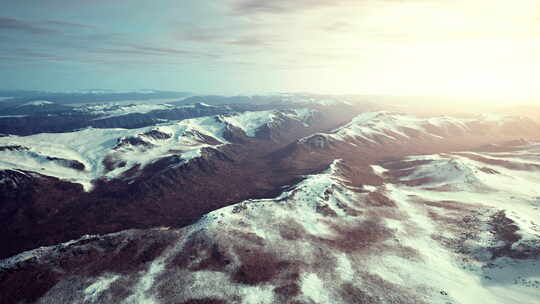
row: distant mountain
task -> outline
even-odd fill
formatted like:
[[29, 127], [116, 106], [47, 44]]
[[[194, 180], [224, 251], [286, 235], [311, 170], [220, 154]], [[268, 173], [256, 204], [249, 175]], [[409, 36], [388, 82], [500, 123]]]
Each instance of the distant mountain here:
[[[316, 108], [333, 106], [342, 107], [354, 107], [349, 104], [326, 96], [308, 95], [294, 95], [288, 94], [265, 96], [239, 96], [235, 97], [215, 96], [195, 96], [187, 97], [182, 93], [152, 91], [131, 93], [118, 93], [98, 92], [90, 91], [93, 93], [50, 93], [42, 94], [33, 92], [11, 99], [0, 102], [0, 134], [28, 135], [45, 132], [54, 133], [73, 131], [87, 127], [102, 128], [139, 128], [153, 125], [164, 122], [220, 114], [225, 114], [237, 111], [258, 111], [304, 107]], [[356, 108], [366, 108], [365, 104], [353, 106]]]
[[168, 99], [178, 99], [191, 95], [190, 93], [182, 92], [158, 91], [154, 91], [150, 90], [146, 91], [119, 91], [97, 90], [92, 90], [76, 92], [55, 92], [33, 91], [0, 91], [0, 97], [6, 98], [0, 104], [0, 109], [5, 104], [18, 104], [38, 100], [48, 100], [63, 104], [69, 104], [88, 103], [133, 100]]

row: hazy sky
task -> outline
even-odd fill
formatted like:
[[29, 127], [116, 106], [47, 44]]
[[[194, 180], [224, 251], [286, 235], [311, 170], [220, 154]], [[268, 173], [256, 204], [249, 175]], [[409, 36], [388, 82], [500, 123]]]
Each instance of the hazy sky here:
[[305, 91], [327, 93], [359, 93], [443, 95], [514, 98], [540, 95], [540, 0], [211, 0], [46, 0], [0, 0], [0, 88], [39, 89], [59, 91], [96, 88], [113, 89], [145, 89], [187, 90], [200, 93], [221, 93], [225, 94], [288, 91]]

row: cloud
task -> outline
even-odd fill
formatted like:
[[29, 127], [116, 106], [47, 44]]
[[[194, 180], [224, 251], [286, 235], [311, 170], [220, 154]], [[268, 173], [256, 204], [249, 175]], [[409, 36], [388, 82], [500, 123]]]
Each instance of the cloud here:
[[58, 33], [57, 30], [47, 28], [27, 22], [12, 18], [0, 18], [0, 30], [4, 30], [19, 31], [34, 34], [45, 34]]
[[19, 57], [33, 58], [36, 59], [55, 58], [59, 56], [57, 56], [41, 52], [28, 49], [20, 48], [18, 48], [12, 53]]
[[134, 44], [116, 43], [115, 45], [123, 48], [98, 48], [94, 50], [99, 53], [120, 54], [136, 55], [159, 56], [165, 56], [167, 57], [173, 55], [173, 56], [192, 57], [198, 57], [217, 58], [218, 55], [200, 51], [187, 50], [183, 49], [169, 48], [157, 47], [143, 46]]
[[67, 22], [55, 20], [49, 20], [38, 22], [29, 22], [14, 18], [0, 18], [0, 30], [11, 31], [18, 31], [33, 34], [56, 34], [63, 33], [64, 30], [69, 29], [90, 29], [95, 27], [92, 26], [76, 23]]
[[219, 28], [206, 28], [194, 27], [187, 30], [183, 31], [179, 33], [175, 34], [175, 37], [180, 40], [198, 42], [215, 42], [220, 40], [223, 36], [223, 29]]
[[265, 46], [269, 44], [269, 41], [263, 39], [259, 37], [243, 37], [227, 41], [224, 42], [231, 45], [250, 47]]
[[81, 24], [77, 23], [68, 22], [53, 20], [47, 20], [43, 22], [40, 23], [47, 25], [61, 27], [66, 27], [83, 29], [87, 29], [94, 28], [94, 26], [90, 25]]
[[4, 50], [0, 49], [0, 61], [4, 60], [8, 60], [22, 62], [40, 62], [57, 61], [61, 61], [72, 60], [73, 58], [45, 51], [37, 51], [33, 49], [23, 48], [15, 48], [13, 49], [8, 49]]
[[263, 0], [234, 0], [232, 4], [232, 8], [235, 13], [242, 15], [247, 15], [259, 13], [280, 14], [306, 10], [322, 7], [336, 6], [345, 1], [333, 0], [275, 0], [271, 1]]
[[185, 41], [199, 43], [206, 43], [215, 45], [228, 46], [254, 47], [269, 46], [280, 40], [270, 34], [263, 32], [264, 28], [261, 24], [250, 23], [249, 26], [224, 26], [220, 28], [203, 28], [195, 27], [173, 35], [176, 39], [183, 42]]
[[156, 47], [138, 46], [136, 45], [131, 47], [135, 48], [133, 49], [139, 50], [156, 53], [156, 54], [177, 55], [185, 55], [194, 56], [201, 57], [199, 56], [206, 57], [217, 57], [215, 56], [217, 55], [198, 51], [184, 50], [185, 49], [166, 48]]
[[350, 29], [352, 26], [351, 24], [347, 22], [339, 21], [340, 22], [335, 22], [328, 25], [323, 26], [322, 29], [329, 32], [342, 32], [350, 30]]

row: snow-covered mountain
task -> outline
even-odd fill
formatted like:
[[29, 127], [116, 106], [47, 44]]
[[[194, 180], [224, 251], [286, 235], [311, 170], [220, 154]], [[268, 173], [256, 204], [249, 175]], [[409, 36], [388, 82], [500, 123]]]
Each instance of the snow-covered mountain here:
[[24, 103], [21, 105], [19, 106], [43, 106], [52, 104], [55, 102], [44, 100], [33, 100], [35, 101], [31, 101]]
[[279, 123], [286, 119], [296, 120], [306, 124], [314, 114], [313, 110], [305, 109], [295, 109], [287, 112], [268, 111], [248, 112], [188, 119], [173, 123], [165, 123], [155, 126], [137, 129], [101, 129], [89, 128], [79, 131], [55, 134], [45, 133], [28, 136], [10, 136], [0, 137], [0, 169], [19, 170], [37, 172], [44, 175], [56, 177], [84, 185], [86, 190], [91, 190], [93, 181], [99, 178], [117, 178], [135, 166], [141, 168], [164, 157], [177, 156], [179, 164], [200, 156], [203, 148], [210, 147], [217, 148], [230, 142], [236, 129], [249, 137], [255, 137], [261, 127]]
[[[62, 133], [90, 127], [97, 128], [127, 128], [132, 129], [155, 125], [160, 123], [214, 115], [219, 115], [250, 111], [292, 110], [298, 108], [309, 108], [321, 111], [338, 112], [339, 108], [353, 114], [358, 111], [349, 103], [332, 97], [293, 94], [261, 96], [193, 96], [179, 93], [169, 92], [83, 93], [66, 93], [62, 94], [38, 92], [29, 92], [0, 103], [0, 134], [29, 135], [41, 133]], [[348, 118], [349, 114], [343, 115]]]
[[[539, 273], [540, 237], [538, 210], [540, 202], [540, 128], [533, 120], [501, 115], [419, 117], [384, 111], [369, 112], [345, 103], [302, 102], [285, 104], [272, 99], [271, 104], [219, 104], [224, 98], [192, 98], [189, 104], [130, 103], [81, 105], [91, 121], [130, 122], [131, 128], [89, 128], [53, 133], [33, 132], [27, 136], [8, 134], [0, 136], [0, 218], [5, 228], [0, 235], [0, 303], [421, 303], [530, 303], [540, 297]], [[132, 118], [157, 118], [136, 128]]]
[[[401, 114], [381, 111], [383, 112], [369, 112], [358, 115], [350, 123], [331, 132], [312, 135], [313, 139], [323, 137], [329, 141], [341, 141], [355, 144], [374, 145], [388, 144], [394, 142], [401, 142], [416, 140], [443, 140], [453, 137], [476, 136], [490, 136], [497, 137], [502, 135], [521, 136], [526, 137], [536, 130], [538, 126], [534, 121], [521, 117], [486, 114], [470, 118], [461, 118], [444, 116], [438, 117], [428, 117], [424, 118]], [[302, 141], [311, 141], [309, 137]]]
[[[325, 171], [306, 177], [274, 198], [244, 201], [209, 213], [194, 224], [181, 229], [164, 228], [145, 231], [132, 230], [104, 236], [86, 236], [76, 241], [26, 252], [2, 262], [3, 269], [25, 269], [28, 273], [49, 275], [50, 281], [33, 282], [38, 286], [48, 285], [47, 291], [40, 295], [38, 303], [58, 302], [83, 303], [228, 303], [234, 301], [241, 303], [477, 303], [532, 303], [539, 297], [540, 235], [538, 212], [540, 201], [539, 177], [537, 167], [540, 163], [540, 144], [531, 143], [505, 153], [455, 153], [409, 157], [373, 165], [373, 174], [381, 176], [383, 183], [352, 184], [351, 169], [343, 160], [336, 160]], [[416, 183], [420, 178], [430, 181]], [[452, 187], [441, 187], [441, 183]]]

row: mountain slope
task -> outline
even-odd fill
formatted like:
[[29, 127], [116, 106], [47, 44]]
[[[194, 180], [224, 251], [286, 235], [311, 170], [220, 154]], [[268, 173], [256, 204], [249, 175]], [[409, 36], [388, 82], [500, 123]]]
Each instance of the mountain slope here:
[[[7, 225], [0, 238], [4, 245], [0, 249], [0, 257], [7, 257], [24, 250], [75, 239], [85, 234], [108, 233], [131, 228], [147, 228], [162, 225], [180, 227], [190, 224], [208, 212], [245, 199], [272, 196], [285, 184], [291, 183], [298, 179], [298, 172], [289, 170], [275, 170], [275, 163], [265, 156], [297, 139], [317, 131], [335, 127], [348, 117], [337, 117], [306, 109], [269, 111], [205, 117], [134, 130], [118, 129], [87, 129], [72, 133], [31, 135], [27, 137], [9, 136], [0, 138], [5, 144], [1, 150], [5, 176], [0, 194], [0, 219]], [[75, 182], [87, 186], [85, 191]], [[48, 193], [50, 186], [55, 190]]]
[[[348, 124], [328, 133], [315, 135], [325, 137], [330, 141], [347, 141], [353, 144], [373, 145], [390, 144], [394, 141], [404, 145], [404, 141], [423, 140], [446, 140], [453, 137], [478, 136], [485, 136], [494, 138], [506, 136], [517, 136], [528, 137], [532, 135], [537, 135], [537, 125], [534, 121], [520, 117], [493, 115], [481, 115], [473, 118], [435, 117], [422, 118], [413, 116], [387, 112], [367, 112], [357, 116]], [[303, 141], [309, 141], [308, 137]]]
[[[482, 301], [493, 303], [533, 303], [539, 296], [540, 245], [537, 213], [539, 206], [538, 174], [534, 166], [540, 161], [539, 144], [526, 144], [505, 152], [459, 153], [407, 157], [373, 165], [371, 174], [381, 176], [383, 184], [355, 184], [351, 178], [355, 171], [342, 160], [336, 160], [323, 172], [307, 176], [299, 183], [286, 189], [273, 199], [249, 200], [211, 212], [194, 224], [181, 229], [162, 228], [143, 231], [132, 230], [103, 236], [87, 236], [74, 242], [27, 252], [2, 262], [3, 272], [0, 283], [4, 290], [14, 290], [29, 282], [24, 279], [29, 275], [39, 277], [28, 286], [27, 300], [39, 303], [59, 302], [84, 303], [256, 303], [471, 303]], [[439, 170], [445, 161], [454, 169], [448, 172]], [[478, 157], [501, 160], [497, 164], [481, 161]], [[9, 300], [22, 299], [15, 293], [6, 293]], [[507, 181], [522, 185], [518, 189]], [[420, 179], [433, 181], [416, 183]], [[440, 187], [441, 182], [451, 187]]]
[[161, 158], [175, 156], [180, 161], [186, 162], [201, 155], [201, 149], [205, 147], [219, 147], [235, 139], [231, 137], [237, 128], [248, 137], [255, 137], [260, 128], [272, 123], [277, 126], [286, 119], [295, 120], [305, 124], [314, 114], [312, 110], [300, 109], [286, 112], [263, 111], [239, 113], [227, 116], [212, 116], [183, 120], [176, 123], [168, 123], [140, 129], [85, 129], [80, 131], [57, 134], [40, 134], [29, 136], [10, 136], [0, 137], [0, 169], [16, 169], [36, 172], [82, 184], [89, 191], [92, 187], [92, 181], [101, 178], [118, 178], [135, 166], [143, 168], [148, 164]]
[[540, 125], [532, 120], [520, 117], [492, 115], [481, 115], [473, 117], [419, 117], [383, 111], [377, 112], [366, 112], [356, 116], [349, 123], [330, 131], [316, 133], [301, 139], [276, 153], [276, 157], [285, 165], [300, 168], [310, 167], [318, 163], [326, 163], [336, 158], [342, 158], [355, 163], [361, 162], [368, 163], [382, 159], [414, 154], [436, 153], [448, 151], [469, 150], [482, 145], [493, 144], [515, 140], [536, 139], [540, 137], [539, 131]]

